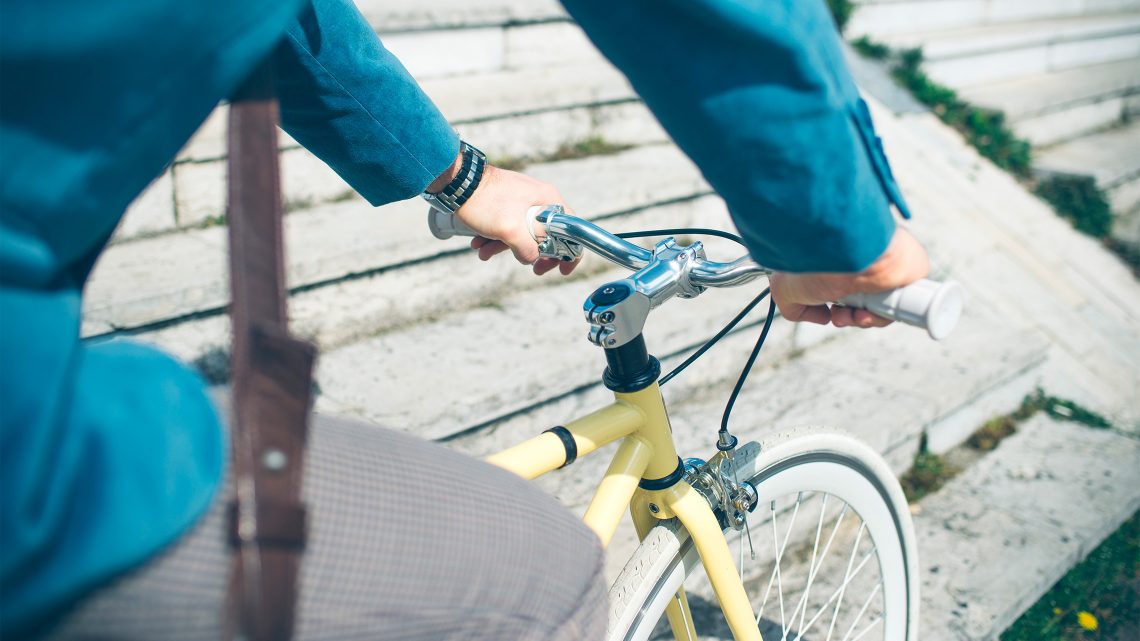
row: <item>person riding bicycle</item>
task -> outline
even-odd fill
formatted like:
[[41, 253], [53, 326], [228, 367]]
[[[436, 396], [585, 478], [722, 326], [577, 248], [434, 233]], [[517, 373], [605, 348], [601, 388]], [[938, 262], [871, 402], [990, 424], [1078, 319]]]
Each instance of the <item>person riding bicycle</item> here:
[[[203, 381], [187, 367], [151, 348], [123, 341], [89, 343], [79, 340], [81, 289], [128, 204], [162, 171], [202, 121], [268, 55], [274, 60], [282, 126], [375, 206], [438, 190], [454, 178], [463, 161], [456, 133], [348, 0], [209, 0], [198, 2], [5, 2], [0, 28], [0, 482], [0, 632], [6, 638], [217, 639], [227, 562], [221, 515], [227, 480], [224, 426]], [[825, 304], [851, 293], [894, 288], [924, 277], [928, 266], [921, 246], [893, 222], [891, 206], [907, 214], [866, 110], [843, 64], [838, 38], [823, 2], [648, 1], [565, 0], [566, 7], [597, 45], [625, 74], [653, 112], [726, 202], [754, 259], [783, 272], [771, 278], [773, 296], [786, 319], [867, 327], [886, 324], [868, 313]], [[551, 499], [503, 471], [390, 430], [316, 417], [304, 491], [313, 511], [313, 538], [303, 565], [297, 638], [594, 638], [605, 628], [600, 548], [590, 532]], [[553, 185], [489, 165], [481, 183], [456, 215], [483, 236], [472, 242], [482, 260], [507, 250], [542, 274], [556, 265], [539, 257], [522, 215], [530, 205], [564, 204]], [[500, 498], [484, 512], [438, 518], [438, 501], [491, 494]], [[490, 571], [509, 562], [510, 577]]]

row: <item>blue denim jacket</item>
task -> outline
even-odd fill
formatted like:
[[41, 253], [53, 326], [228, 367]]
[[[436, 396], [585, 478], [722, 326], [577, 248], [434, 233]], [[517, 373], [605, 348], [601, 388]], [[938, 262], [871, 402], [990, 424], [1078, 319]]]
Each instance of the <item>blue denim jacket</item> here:
[[[192, 3], [151, 0], [16, 0], [5, 2], [0, 32], [0, 355], [0, 636], [23, 637], [97, 585], [147, 560], [192, 524], [212, 500], [225, 462], [225, 444], [201, 380], [181, 364], [151, 348], [123, 342], [90, 344], [79, 341], [81, 291], [95, 259], [130, 201], [161, 171], [212, 109], [268, 54], [276, 56], [283, 127], [376, 205], [416, 195], [453, 160], [459, 143], [452, 129], [347, 0], [199, 0]], [[884, 248], [893, 228], [888, 202], [904, 208], [865, 110], [845, 69], [834, 30], [821, 0], [628, 0], [622, 3], [568, 0], [567, 5], [604, 53], [624, 71], [662, 123], [726, 200], [755, 258], [771, 266], [795, 270], [857, 270], [869, 264]]]
[[894, 229], [890, 203], [909, 216], [874, 132], [870, 116], [844, 63], [839, 36], [823, 0], [562, 0], [599, 49], [622, 71], [662, 124], [725, 201], [755, 260], [781, 270], [854, 272], [864, 269], [885, 250]]

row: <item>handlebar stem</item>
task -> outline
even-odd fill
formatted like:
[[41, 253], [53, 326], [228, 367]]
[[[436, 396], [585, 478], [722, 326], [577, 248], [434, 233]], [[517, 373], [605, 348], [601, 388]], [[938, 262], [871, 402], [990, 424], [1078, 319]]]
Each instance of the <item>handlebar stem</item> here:
[[640, 336], [649, 311], [676, 297], [695, 298], [709, 286], [720, 287], [739, 285], [771, 272], [744, 256], [727, 264], [707, 260], [703, 243], [681, 246], [671, 237], [658, 242], [652, 251], [629, 242], [588, 221], [566, 213], [561, 206], [552, 205], [541, 209], [533, 219], [545, 226], [545, 238], [539, 242], [540, 255], [565, 261], [576, 260], [586, 248], [617, 264], [636, 271], [625, 279], [603, 285], [585, 302], [584, 309], [591, 328], [588, 336], [591, 342], [608, 349], [619, 347]]

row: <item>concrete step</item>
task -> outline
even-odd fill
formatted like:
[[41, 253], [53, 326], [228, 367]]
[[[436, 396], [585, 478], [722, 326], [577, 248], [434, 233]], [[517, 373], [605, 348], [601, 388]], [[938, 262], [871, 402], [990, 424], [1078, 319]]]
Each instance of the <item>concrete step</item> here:
[[[292, 329], [328, 349], [399, 327], [475, 306], [492, 305], [508, 291], [521, 291], [553, 282], [556, 278], [537, 279], [507, 256], [479, 264], [461, 239], [442, 243], [424, 232], [425, 205], [413, 201], [376, 211], [361, 203], [339, 203], [288, 217]], [[151, 342], [200, 367], [214, 380], [227, 379], [228, 322], [225, 313], [227, 290], [223, 228], [112, 246], [100, 261], [88, 287], [83, 332], [92, 339], [125, 335]], [[649, 147], [602, 159], [567, 161], [535, 167], [534, 175], [554, 181], [586, 217], [605, 216], [605, 225], [615, 229], [698, 226], [728, 227], [723, 201], [711, 196], [697, 173], [675, 149]], [[583, 275], [602, 267], [601, 259], [587, 261], [577, 272]]]
[[[286, 216], [288, 281], [295, 294], [306, 294], [306, 299], [320, 298], [319, 292], [339, 292], [343, 297], [378, 278], [385, 284], [383, 301], [403, 300], [402, 311], [385, 320], [368, 317], [373, 332], [436, 310], [437, 303], [412, 295], [417, 284], [448, 280], [466, 259], [466, 239], [438, 241], [426, 231], [426, 205], [417, 198], [376, 209], [359, 200], [325, 205]], [[221, 315], [228, 298], [224, 228], [214, 227], [113, 245], [101, 258], [86, 289], [84, 336], [94, 336], [155, 330], [171, 331], [179, 324]], [[693, 165], [674, 147], [657, 145], [638, 148], [615, 155], [542, 164], [530, 168], [530, 174], [556, 184], [582, 215], [595, 217], [638, 212], [675, 202], [673, 218], [686, 224], [691, 213], [717, 207], [717, 202], [696, 202], [710, 191]], [[517, 280], [505, 259], [473, 291], [484, 292]], [[312, 325], [314, 337], [342, 335], [326, 326], [333, 320]], [[349, 305], [358, 313], [368, 306], [356, 300]], [[197, 356], [179, 350], [185, 358]]]
[[430, 3], [414, 4], [399, 0], [356, 0], [355, 4], [367, 20], [381, 33], [424, 31], [439, 29], [479, 28], [549, 22], [568, 19], [558, 0], [486, 0], [476, 3], [466, 2], [462, 0], [434, 0]]
[[1140, 441], [1112, 431], [1096, 430], [1038, 415], [993, 451], [919, 504], [922, 510], [915, 516], [922, 572], [921, 638], [933, 641], [969, 641], [993, 639], [1140, 507]]
[[[630, 89], [623, 76], [602, 60], [560, 66], [556, 72], [535, 68], [424, 80], [424, 89], [465, 138], [479, 144], [493, 160], [549, 156], [563, 146], [596, 137], [617, 145], [632, 145], [666, 141], [668, 137]], [[225, 131], [228, 109], [219, 106], [180, 153], [173, 166], [134, 203], [117, 233], [116, 241], [184, 228], [220, 223], [225, 209]], [[335, 172], [282, 132], [281, 139], [282, 181], [287, 210], [296, 210], [352, 197], [353, 191]]]
[[1132, 213], [1140, 206], [1140, 175], [1133, 173], [1129, 179], [1119, 181], [1106, 191], [1113, 211], [1121, 215]]
[[[1099, 242], [1076, 231], [1041, 200], [1026, 192], [1018, 181], [991, 164], [931, 114], [910, 114], [895, 118], [872, 102], [874, 116], [896, 175], [916, 217], [907, 225], [927, 246], [937, 275], [970, 284], [967, 306], [991, 308], [1013, 327], [1037, 329], [1045, 334], [1052, 346], [1045, 381], [1055, 394], [1070, 394], [1121, 425], [1140, 431], [1140, 406], [1135, 391], [1140, 388], [1140, 287], [1128, 267], [1103, 249]], [[980, 422], [963, 421], [963, 430], [975, 429]]]
[[[1035, 601], [1140, 507], [1140, 440], [1042, 417], [1029, 421], [994, 451], [980, 459], [940, 490], [914, 505], [921, 587], [920, 639], [936, 641], [986, 641], [995, 639]], [[695, 622], [705, 622], [700, 641], [731, 641], [731, 634], [724, 624], [707, 581], [701, 577], [686, 584]], [[746, 576], [762, 588], [772, 571], [775, 545], [767, 528], [752, 528], [752, 542], [759, 555], [754, 563], [745, 556]], [[814, 607], [808, 609], [809, 620], [844, 580], [846, 565], [844, 556], [837, 562], [823, 563], [813, 584]], [[797, 596], [811, 556], [788, 554], [781, 564], [783, 586]], [[798, 525], [791, 541], [811, 540], [819, 504], [808, 497], [799, 513], [810, 515], [802, 525], [785, 517], [781, 523]], [[849, 550], [856, 534], [855, 524], [832, 540], [828, 523], [824, 531], [834, 550]], [[843, 608], [840, 620], [855, 613], [862, 599]], [[869, 594], [871, 585], [851, 584], [856, 594]], [[731, 549], [744, 542], [730, 533]], [[874, 579], [874, 571], [859, 576]], [[846, 623], [836, 627], [841, 632], [849, 627]], [[778, 625], [779, 612], [770, 615]]]
[[1067, 0], [1044, 2], [1032, 0], [856, 0], [857, 7], [848, 22], [846, 32], [851, 37], [866, 35], [878, 38], [909, 32], [991, 25], [1031, 20], [1078, 17], [1099, 13], [1140, 9], [1138, 0]]
[[[467, 249], [432, 258], [418, 269], [380, 269], [321, 286], [296, 290], [290, 297], [290, 326], [293, 332], [314, 342], [326, 353], [358, 342], [373, 340], [389, 331], [399, 331], [472, 309], [491, 309], [500, 307], [505, 296], [559, 285], [568, 281], [554, 275], [539, 279], [506, 257], [481, 265]], [[131, 339], [152, 343], [199, 368], [212, 381], [228, 381], [229, 318], [220, 312], [188, 316], [168, 323], [159, 323], [142, 331], [128, 333]], [[658, 226], [725, 226], [724, 206], [720, 200], [711, 196], [659, 206], [607, 220], [606, 225], [616, 230], [648, 229]], [[598, 274], [608, 267], [599, 259], [587, 259], [568, 282], [591, 278], [595, 283], [606, 279]], [[366, 367], [357, 373], [368, 375]]]
[[1135, 121], [1114, 128], [1065, 142], [1037, 152], [1034, 166], [1042, 171], [1072, 174], [1091, 174], [1102, 188], [1108, 191], [1114, 211], [1125, 213], [1135, 208], [1140, 201], [1140, 121]]
[[[421, 87], [453, 124], [460, 127], [502, 118], [514, 117], [548, 111], [568, 110], [575, 107], [607, 104], [635, 100], [635, 96], [622, 75], [607, 62], [596, 60], [590, 62], [563, 65], [554, 73], [533, 69], [498, 70], [450, 78], [428, 78], [421, 81]], [[225, 157], [225, 138], [228, 109], [223, 105], [215, 111], [178, 155], [177, 161], [207, 162]], [[287, 149], [298, 147], [297, 143], [282, 132], [281, 147]]]
[[887, 37], [886, 42], [896, 48], [922, 47], [927, 61], [923, 69], [935, 80], [952, 87], [957, 87], [1140, 57], [1140, 12], [1131, 12], [1023, 22], [921, 32], [913, 31]]
[[[961, 332], [945, 343], [936, 343], [915, 329], [900, 325], [881, 332], [832, 332], [823, 340], [802, 341], [798, 329], [777, 318], [766, 347], [733, 411], [732, 431], [743, 440], [755, 440], [772, 431], [807, 425], [827, 425], [851, 432], [875, 447], [901, 472], [909, 466], [923, 432], [937, 433], [967, 405], [988, 405], [985, 416], [1012, 410], [1031, 389], [1048, 350], [1041, 334], [1009, 327], [985, 309], [970, 311]], [[352, 345], [322, 360], [322, 389], [331, 389], [324, 381], [338, 380], [337, 392], [328, 391], [326, 409], [353, 416], [387, 419], [413, 422], [412, 432], [426, 435], [455, 434], [444, 438], [453, 446], [478, 456], [489, 454], [602, 405], [611, 394], [597, 381], [605, 361], [583, 338], [575, 309], [590, 287], [566, 295], [566, 304], [541, 307], [542, 319], [505, 320], [530, 303], [509, 304], [488, 323], [445, 318], [436, 326], [415, 330], [415, 338], [391, 334], [371, 345]], [[753, 327], [731, 335], [663, 389], [681, 456], [709, 456], [724, 404], [759, 331]], [[393, 370], [417, 349], [427, 353], [447, 349], [449, 364], [460, 347], [505, 326], [519, 326], [528, 338], [525, 346], [495, 345], [497, 358], [490, 362], [481, 351], [462, 358], [436, 408], [417, 406], [411, 391], [424, 381], [387, 375], [354, 383], [352, 374], [383, 358]], [[651, 316], [646, 339], [652, 352], [663, 357], [663, 369], [668, 370], [728, 318], [745, 297], [733, 292], [714, 292], [674, 310], [666, 308]], [[536, 482], [573, 507], [585, 510], [591, 487], [609, 462], [604, 454], [580, 460], [574, 467]], [[517, 368], [519, 362], [552, 364], [545, 368]], [[346, 390], [355, 390], [350, 401], [334, 405]]]
[[1119, 123], [1131, 113], [1140, 113], [1140, 58], [1131, 59], [968, 86], [958, 90], [962, 97], [978, 105], [1003, 111], [1011, 121], [1017, 134], [1038, 146], [1050, 145]]

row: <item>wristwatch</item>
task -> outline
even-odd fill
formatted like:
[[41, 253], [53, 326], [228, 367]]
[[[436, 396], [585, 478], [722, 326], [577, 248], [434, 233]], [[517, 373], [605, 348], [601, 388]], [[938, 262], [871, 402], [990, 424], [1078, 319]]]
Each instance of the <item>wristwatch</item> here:
[[438, 193], [422, 192], [422, 197], [430, 203], [433, 208], [453, 215], [470, 197], [478, 186], [486, 166], [486, 155], [475, 147], [461, 140], [462, 165], [456, 177]]

